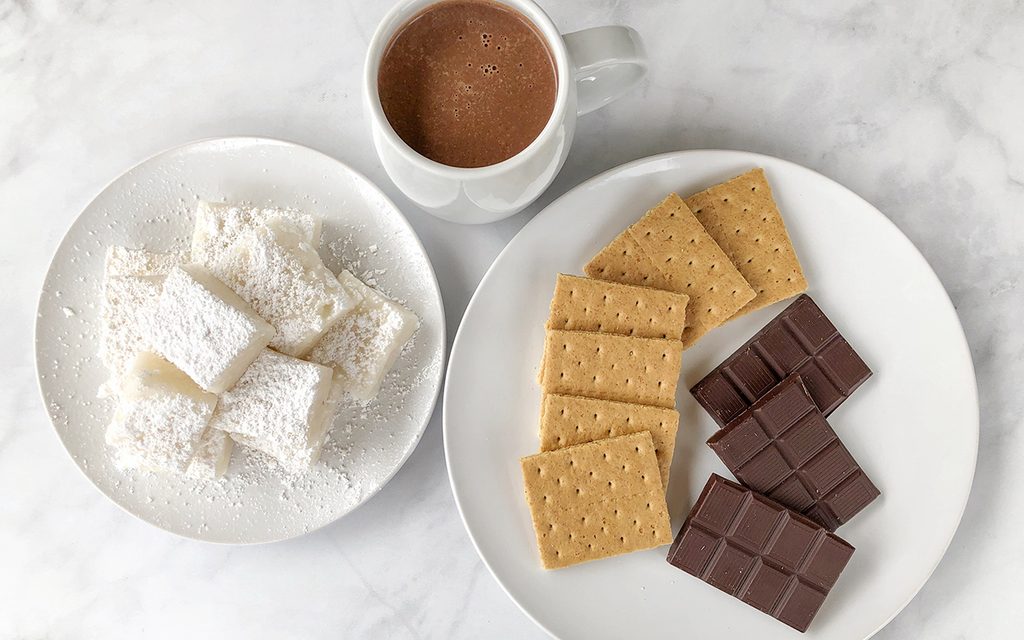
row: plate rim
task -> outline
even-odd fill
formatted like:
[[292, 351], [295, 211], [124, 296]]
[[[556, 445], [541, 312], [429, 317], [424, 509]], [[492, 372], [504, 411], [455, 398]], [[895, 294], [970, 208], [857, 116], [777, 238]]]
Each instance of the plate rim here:
[[[639, 158], [608, 169], [576, 185], [549, 203], [520, 229], [497, 255], [479, 282], [464, 311], [448, 354], [449, 365], [460, 346], [464, 321], [477, 302], [479, 292], [489, 280], [496, 265], [520, 236], [539, 219], [570, 196], [612, 176], [644, 165], [691, 155], [712, 154], [734, 155], [739, 165], [745, 160], [762, 165], [764, 160], [783, 164], [828, 183], [863, 205], [889, 225], [903, 243], [924, 262], [930, 276], [943, 294], [941, 299], [956, 318], [960, 341], [954, 346], [966, 356], [967, 369], [973, 382], [968, 389], [974, 417], [971, 442], [972, 446], [970, 481], [953, 528], [943, 546], [943, 550], [916, 588], [891, 614], [863, 639], [868, 640], [886, 626], [910, 604], [934, 573], [944, 558], [959, 528], [971, 494], [976, 474], [980, 433], [980, 413], [976, 372], [970, 347], [963, 325], [948, 292], [927, 258], [896, 224], [876, 207], [854, 191], [837, 181], [813, 169], [789, 160], [761, 153], [731, 149], [710, 149], [704, 148], [672, 151]], [[477, 540], [466, 519], [460, 494], [453, 476], [449, 446], [448, 417], [448, 379], [452, 369], [448, 365], [445, 372], [445, 382], [442, 399], [442, 435], [446, 469], [455, 504], [464, 528], [479, 558], [502, 590], [524, 615], [552, 638], [558, 637], [554, 632], [536, 618], [511, 592], [481, 551]]]
[[[81, 473], [98, 492], [124, 512], [149, 525], [180, 538], [214, 545], [233, 546], [250, 546], [270, 544], [303, 537], [337, 522], [354, 512], [373, 498], [395, 477], [418, 447], [436, 409], [443, 383], [446, 378], [448, 349], [446, 344], [447, 322], [443, 298], [432, 261], [421, 240], [403, 212], [385, 192], [365, 175], [345, 162], [325, 152], [307, 145], [280, 138], [247, 135], [204, 137], [164, 148], [145, 157], [106, 182], [81, 209], [67, 227], [53, 252], [40, 287], [36, 305], [36, 314], [32, 335], [36, 387], [48, 420], [64, 451]], [[376, 488], [363, 496], [357, 504], [337, 517], [325, 521], [310, 529], [290, 535], [247, 541], [212, 540], [187, 532], [173, 530], [132, 511], [119, 502], [90, 476], [83, 465], [71, 452], [50, 410], [50, 403], [40, 375], [40, 326], [44, 319], [43, 304], [48, 282], [53, 274], [57, 257], [65, 248], [72, 230], [89, 208], [119, 180], [158, 158], [193, 147], [228, 142], [296, 148], [316, 155], [337, 164], [374, 191], [397, 215], [397, 220], [410, 233], [415, 245], [426, 259], [429, 277], [439, 310], [441, 345], [441, 364], [434, 378], [429, 410], [411, 445], [390, 473]]]

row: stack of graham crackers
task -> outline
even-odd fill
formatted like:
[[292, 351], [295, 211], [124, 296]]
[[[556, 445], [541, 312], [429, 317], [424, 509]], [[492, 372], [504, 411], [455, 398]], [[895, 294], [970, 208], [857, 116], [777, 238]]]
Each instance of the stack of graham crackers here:
[[737, 316], [803, 292], [807, 284], [762, 170], [757, 169], [684, 199], [673, 193], [600, 251], [583, 269], [589, 278], [560, 274], [556, 281], [539, 380], [543, 393], [540, 427], [541, 453], [521, 459], [527, 498], [544, 567], [551, 569], [670, 543], [672, 538], [665, 495], [678, 425], [675, 397], [682, 352], [708, 331]]

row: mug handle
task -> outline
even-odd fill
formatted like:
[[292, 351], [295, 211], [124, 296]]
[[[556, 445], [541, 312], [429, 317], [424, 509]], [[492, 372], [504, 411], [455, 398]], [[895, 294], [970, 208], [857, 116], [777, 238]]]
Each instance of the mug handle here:
[[622, 26], [602, 26], [562, 35], [574, 68], [578, 97], [577, 115], [583, 115], [599, 108], [617, 99], [637, 85], [647, 72], [647, 60], [641, 37], [633, 28]]

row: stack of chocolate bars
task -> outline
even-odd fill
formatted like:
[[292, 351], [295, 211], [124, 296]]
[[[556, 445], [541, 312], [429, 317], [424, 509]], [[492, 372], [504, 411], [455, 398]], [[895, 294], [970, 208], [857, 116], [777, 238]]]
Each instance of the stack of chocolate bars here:
[[826, 420], [872, 373], [869, 368], [810, 297], [804, 294], [690, 390], [721, 428], [707, 442], [742, 485], [713, 473], [670, 548], [668, 562], [800, 631], [806, 630], [855, 549], [833, 533], [881, 495]]

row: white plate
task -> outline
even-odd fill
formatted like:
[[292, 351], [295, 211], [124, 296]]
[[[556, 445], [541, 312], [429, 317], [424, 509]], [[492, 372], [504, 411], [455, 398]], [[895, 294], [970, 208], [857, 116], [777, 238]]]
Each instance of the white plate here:
[[[553, 635], [568, 638], [795, 638], [794, 630], [665, 563], [666, 547], [550, 572], [541, 570], [517, 459], [536, 452], [540, 393], [535, 380], [551, 293], [557, 272], [578, 273], [590, 257], [671, 190], [688, 194], [757, 166], [765, 168], [810, 283], [810, 292], [875, 372], [873, 377], [829, 419], [883, 495], [838, 532], [858, 549], [805, 637], [859, 639], [873, 635], [908, 603], [938, 564], [958, 524], [969, 493], [975, 467], [978, 433], [976, 386], [970, 356], [956, 313], [936, 276], [905, 236], [872, 206], [838, 184], [807, 169], [774, 158], [733, 151], [693, 151], [658, 156], [630, 163], [594, 178], [552, 203], [517, 235], [488, 271], [467, 309], [450, 355], [444, 403], [444, 441], [453, 492], [467, 528], [484, 562], [522, 610]], [[712, 471], [732, 477], [704, 443], [716, 427], [686, 390], [785, 306], [780, 303], [713, 331], [684, 355], [678, 402], [682, 420], [667, 498], [675, 532]]]
[[[190, 143], [149, 158], [111, 183], [82, 213], [65, 236], [51, 264], [40, 299], [36, 330], [37, 371], [44, 400], [62, 442], [84, 473], [105, 494], [130, 513], [174, 533], [203, 540], [230, 543], [268, 542], [297, 536], [337, 520], [372, 496], [394, 475], [414, 449], [432, 413], [443, 371], [445, 329], [442, 302], [432, 267], [416, 235], [394, 204], [363, 176], [329, 156], [292, 143], [256, 138], [230, 138]], [[301, 208], [324, 217], [321, 256], [335, 273], [344, 266], [404, 304], [421, 319], [421, 327], [388, 376], [378, 397], [367, 409], [343, 407], [321, 462], [312, 472], [289, 480], [279, 472], [266, 472], [255, 454], [237, 447], [226, 480], [199, 482], [166, 476], [119, 472], [112, 464], [102, 437], [112, 409], [110, 401], [96, 399], [97, 389], [108, 375], [96, 354], [105, 247], [115, 244], [159, 250], [186, 249], [190, 238], [194, 207], [198, 198]]]

